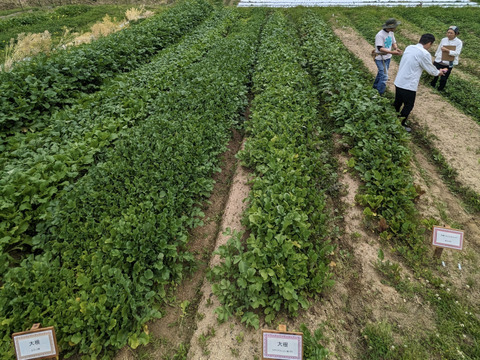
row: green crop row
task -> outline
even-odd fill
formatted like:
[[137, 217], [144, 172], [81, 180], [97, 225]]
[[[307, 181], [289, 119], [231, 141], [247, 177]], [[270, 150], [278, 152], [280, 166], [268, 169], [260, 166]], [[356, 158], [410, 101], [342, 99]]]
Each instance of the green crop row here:
[[[143, 79], [145, 92], [161, 94], [148, 100], [148, 116], [135, 126], [128, 129], [116, 140], [115, 146], [105, 153], [99, 163], [55, 200], [50, 202], [47, 219], [36, 228], [40, 232], [34, 237], [35, 253], [27, 257], [19, 267], [9, 269], [4, 277], [4, 285], [0, 291], [1, 359], [8, 359], [13, 355], [10, 336], [12, 332], [23, 330], [34, 322], [55, 326], [62, 355], [83, 354], [85, 358], [109, 358], [113, 351], [127, 344], [134, 347], [149, 341], [143, 325], [149, 320], [162, 315], [161, 306], [167, 299], [168, 288], [176, 284], [191, 264], [192, 256], [185, 250], [189, 229], [199, 223], [202, 215], [198, 205], [213, 188], [212, 173], [218, 170], [218, 155], [225, 150], [231, 134], [230, 129], [246, 106], [248, 90], [260, 28], [265, 16], [264, 10], [241, 11], [243, 19], [232, 24], [231, 31], [223, 32], [206, 54], [193, 63], [187, 64], [171, 78], [157, 77], [157, 71], [149, 72], [150, 80]], [[162, 84], [167, 79], [169, 88], [160, 90], [155, 86]]]
[[119, 73], [132, 71], [168, 45], [175, 42], [206, 18], [212, 11], [212, 7], [206, 0], [190, 0], [182, 3], [140, 24], [98, 40], [91, 44], [68, 48], [64, 51], [59, 51], [50, 56], [40, 55], [28, 61], [18, 63], [11, 72], [0, 72], [0, 131], [2, 137], [9, 133], [14, 133], [26, 128], [36, 130], [45, 126], [44, 122], [51, 114], [67, 105], [72, 104], [79, 93], [91, 93], [98, 90], [104, 82]]
[[169, 89], [175, 87], [182, 75], [183, 69], [200, 60], [216, 41], [228, 33], [238, 17], [238, 13], [224, 10], [217, 13], [178, 44], [167, 49], [150, 64], [127, 75], [120, 76], [101, 91], [86, 97], [78, 105], [55, 114], [49, 127], [37, 133], [19, 134], [8, 138], [8, 146], [0, 161], [0, 196], [2, 200], [0, 219], [0, 256], [1, 262], [0, 273], [4, 272], [13, 256], [20, 250], [22, 254], [29, 254], [37, 224], [47, 217], [47, 210], [50, 202], [62, 193], [67, 186], [80, 178], [92, 164], [101, 161], [103, 152], [117, 140], [127, 129], [144, 121], [154, 110], [151, 104], [168, 96]]
[[222, 304], [216, 311], [219, 320], [223, 321], [232, 316], [237, 316], [248, 325], [259, 328], [259, 314], [263, 313], [267, 323], [271, 323], [281, 310], [293, 315], [308, 307], [310, 298], [318, 294], [332, 283], [327, 264], [327, 256], [334, 247], [329, 244], [328, 217], [325, 202], [325, 191], [335, 180], [334, 168], [323, 138], [324, 134], [318, 118], [316, 92], [306, 72], [301, 65], [301, 55], [297, 38], [292, 26], [279, 10], [270, 17], [263, 31], [253, 81], [253, 98], [250, 120], [245, 124], [248, 138], [240, 157], [255, 173], [252, 183], [252, 189], [248, 199], [249, 205], [245, 215], [249, 236], [245, 244], [238, 234], [234, 234], [227, 244], [219, 248], [218, 253], [224, 261], [212, 269], [209, 275], [214, 284], [212, 288]]
[[350, 147], [349, 153], [353, 156], [348, 164], [358, 171], [364, 184], [360, 189], [361, 194], [356, 196], [360, 203], [365, 206], [365, 213], [369, 219], [384, 223], [388, 230], [383, 232], [382, 236], [395, 239], [423, 253], [424, 247], [422, 238], [417, 235], [417, 213], [413, 201], [417, 195], [409, 169], [411, 154], [407, 144], [408, 138], [388, 100], [380, 98], [362, 79], [360, 65], [352, 59], [351, 55], [329, 27], [315, 15], [311, 14], [300, 21], [304, 48], [310, 70], [321, 90], [322, 100], [328, 104], [330, 115], [337, 123], [338, 129]]

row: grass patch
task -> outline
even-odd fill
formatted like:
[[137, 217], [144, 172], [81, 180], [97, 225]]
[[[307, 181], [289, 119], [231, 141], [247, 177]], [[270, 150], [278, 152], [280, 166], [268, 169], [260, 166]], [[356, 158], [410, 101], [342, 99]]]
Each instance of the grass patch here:
[[[413, 270], [418, 276], [420, 282], [413, 282], [402, 274], [400, 265], [383, 259], [383, 254], [379, 251], [379, 258], [376, 265], [377, 270], [383, 275], [386, 283], [395, 288], [404, 298], [410, 298], [415, 295], [421, 297], [433, 310], [435, 318], [435, 330], [425, 331], [423, 348], [427, 353], [423, 355], [415, 352], [411, 353], [407, 356], [402, 356], [405, 349], [413, 348], [417, 349], [418, 341], [408, 333], [405, 343], [393, 341], [392, 330], [390, 324], [380, 323], [367, 326], [363, 333], [365, 344], [367, 348], [366, 359], [425, 359], [430, 358], [427, 354], [438, 354], [438, 358], [449, 359], [477, 359], [480, 352], [480, 345], [477, 340], [480, 335], [480, 320], [474, 315], [475, 311], [468, 302], [464, 294], [460, 295], [457, 289], [451, 284], [434, 275], [432, 270], [413, 266]], [[467, 288], [467, 293], [471, 288], [470, 284]]]

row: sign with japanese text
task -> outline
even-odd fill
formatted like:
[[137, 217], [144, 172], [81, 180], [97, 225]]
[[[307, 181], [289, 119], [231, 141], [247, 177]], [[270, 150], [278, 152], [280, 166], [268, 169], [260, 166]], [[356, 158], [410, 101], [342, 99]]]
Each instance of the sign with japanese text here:
[[262, 354], [262, 360], [272, 359], [279, 360], [287, 359], [290, 360], [303, 360], [303, 333], [287, 332], [283, 332], [272, 330], [262, 330], [263, 345]]
[[15, 333], [12, 336], [14, 344], [17, 360], [42, 359], [58, 357], [58, 351], [55, 332], [53, 327], [47, 327], [23, 332]]
[[458, 250], [462, 250], [463, 248], [464, 232], [461, 230], [446, 228], [434, 226], [433, 229], [433, 238], [432, 245], [443, 248], [448, 248]]

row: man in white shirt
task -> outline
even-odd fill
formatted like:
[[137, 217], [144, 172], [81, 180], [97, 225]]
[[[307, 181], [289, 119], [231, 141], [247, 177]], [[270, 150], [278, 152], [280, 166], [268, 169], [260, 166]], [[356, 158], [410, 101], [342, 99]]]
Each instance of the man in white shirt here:
[[400, 22], [393, 18], [389, 18], [382, 26], [382, 29], [375, 35], [375, 48], [377, 56], [375, 57], [375, 61], [378, 71], [373, 86], [382, 96], [385, 93], [388, 79], [388, 71], [392, 55], [401, 55], [402, 51], [398, 47], [395, 39], [394, 32]]
[[[432, 63], [432, 57], [428, 51], [435, 40], [434, 34], [423, 34], [420, 39], [419, 43], [415, 45], [411, 45], [406, 48], [400, 63], [398, 72], [394, 83], [396, 88], [394, 106], [396, 110], [402, 118], [402, 124], [409, 133], [411, 130], [406, 124], [407, 119], [414, 106], [419, 81], [423, 70], [434, 76], [442, 76], [446, 73], [447, 69], [442, 69], [438, 70]], [[403, 104], [402, 110], [400, 110]]]

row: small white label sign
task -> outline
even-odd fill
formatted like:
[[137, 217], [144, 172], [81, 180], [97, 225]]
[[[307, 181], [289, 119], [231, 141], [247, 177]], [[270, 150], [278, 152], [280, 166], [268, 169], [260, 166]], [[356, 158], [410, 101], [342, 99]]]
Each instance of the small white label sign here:
[[438, 247], [455, 249], [458, 250], [462, 250], [463, 248], [464, 233], [462, 230], [458, 230], [446, 228], [439, 227], [433, 226], [433, 245]]
[[275, 359], [302, 360], [302, 348], [303, 344], [302, 339], [302, 335], [287, 334], [277, 333], [273, 333], [263, 332], [263, 359]]
[[14, 343], [17, 356], [17, 359], [22, 360], [35, 359], [39, 358], [54, 357], [57, 355], [53, 330], [46, 330], [44, 331], [40, 331], [15, 335], [14, 336]]

